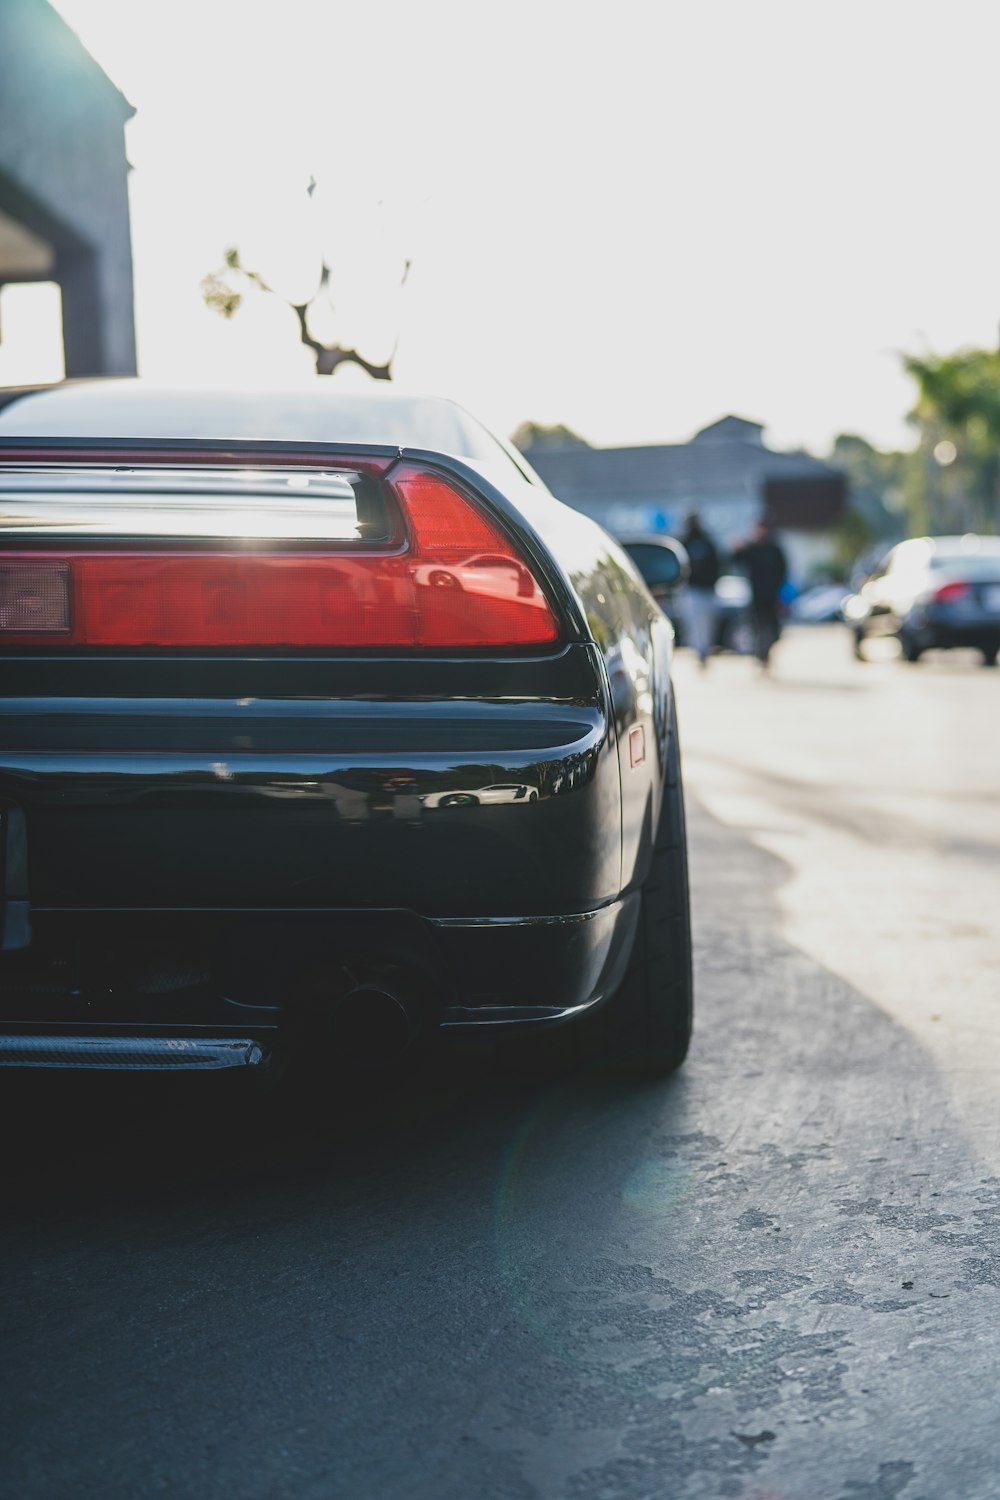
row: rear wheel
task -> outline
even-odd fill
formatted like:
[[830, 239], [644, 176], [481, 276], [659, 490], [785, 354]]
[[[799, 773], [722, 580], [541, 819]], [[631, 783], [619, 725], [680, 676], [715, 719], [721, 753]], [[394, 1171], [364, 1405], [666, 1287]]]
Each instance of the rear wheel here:
[[909, 663], [916, 663], [921, 659], [922, 649], [913, 636], [908, 632], [901, 632], [899, 638], [902, 655], [904, 660]]
[[688, 863], [681, 763], [675, 711], [672, 705], [664, 802], [654, 843], [652, 864], [640, 894], [640, 915], [634, 948], [622, 986], [602, 1012], [604, 1058], [615, 1071], [646, 1077], [663, 1077], [674, 1071], [686, 1058], [692, 1030], [693, 992]]
[[983, 665], [990, 667], [996, 667], [998, 660], [998, 654], [1000, 654], [1000, 647], [993, 645], [992, 647], [983, 649]]

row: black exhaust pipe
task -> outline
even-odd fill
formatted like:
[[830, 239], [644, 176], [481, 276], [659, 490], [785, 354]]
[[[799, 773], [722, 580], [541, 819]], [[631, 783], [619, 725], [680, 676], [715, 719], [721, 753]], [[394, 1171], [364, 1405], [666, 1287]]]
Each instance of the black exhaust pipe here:
[[442, 1008], [435, 1000], [428, 984], [422, 977], [396, 968], [387, 968], [355, 985], [334, 1004], [329, 1020], [336, 1048], [357, 1068], [370, 1069], [389, 1067], [399, 1062], [421, 1036], [435, 1028], [441, 1020]]

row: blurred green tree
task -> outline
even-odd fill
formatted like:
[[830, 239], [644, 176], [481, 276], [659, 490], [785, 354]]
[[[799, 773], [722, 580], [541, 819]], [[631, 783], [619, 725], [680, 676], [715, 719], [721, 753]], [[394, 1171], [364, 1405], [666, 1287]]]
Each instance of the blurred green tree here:
[[929, 531], [997, 531], [1000, 520], [1000, 350], [967, 347], [946, 355], [903, 355], [904, 368], [916, 383], [919, 398], [909, 418], [919, 429], [923, 484], [923, 501]]
[[912, 473], [915, 461], [914, 453], [880, 451], [858, 434], [840, 434], [835, 438], [828, 461], [847, 474], [849, 503], [833, 534], [833, 551], [830, 567], [831, 574], [839, 579], [849, 579], [856, 564], [882, 552], [906, 534], [912, 498]]

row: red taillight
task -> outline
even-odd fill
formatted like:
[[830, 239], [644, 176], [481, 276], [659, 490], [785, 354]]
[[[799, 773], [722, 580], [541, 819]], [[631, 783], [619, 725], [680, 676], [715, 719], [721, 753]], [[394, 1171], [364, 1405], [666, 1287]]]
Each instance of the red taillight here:
[[971, 588], [968, 583], [955, 581], [945, 584], [936, 591], [933, 596], [936, 603], [951, 603], [967, 598], [971, 592]]
[[560, 637], [555, 617], [530, 568], [503, 530], [442, 478], [414, 469], [403, 469], [394, 480], [408, 535], [405, 550], [345, 550], [340, 552], [74, 551], [0, 555], [0, 642], [115, 647], [196, 647], [497, 648], [553, 645]]
[[419, 619], [418, 646], [541, 645], [555, 643], [559, 633], [554, 615], [528, 564], [501, 529], [446, 482], [434, 475], [407, 468], [394, 477], [393, 486], [400, 498], [410, 531], [410, 549], [406, 562]]

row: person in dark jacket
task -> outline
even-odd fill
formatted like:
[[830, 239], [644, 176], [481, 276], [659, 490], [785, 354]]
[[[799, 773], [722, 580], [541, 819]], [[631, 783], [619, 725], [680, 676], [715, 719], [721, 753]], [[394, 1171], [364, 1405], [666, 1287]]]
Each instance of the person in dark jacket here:
[[714, 542], [702, 525], [698, 513], [692, 512], [687, 516], [686, 527], [681, 539], [688, 555], [690, 568], [687, 586], [681, 601], [686, 644], [695, 650], [703, 668], [707, 663], [708, 657], [714, 643], [717, 611], [715, 588], [720, 572], [719, 556]]
[[779, 597], [788, 572], [786, 555], [775, 537], [769, 522], [765, 519], [759, 523], [752, 537], [745, 543], [734, 550], [734, 557], [745, 573], [750, 583], [755, 655], [763, 667], [769, 666], [770, 653], [780, 634]]

